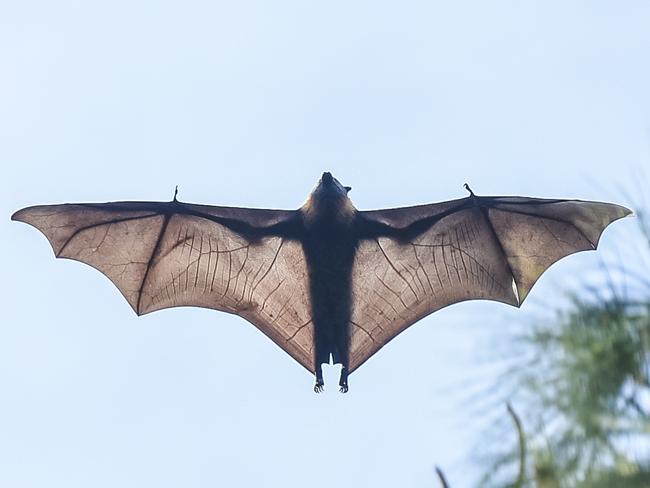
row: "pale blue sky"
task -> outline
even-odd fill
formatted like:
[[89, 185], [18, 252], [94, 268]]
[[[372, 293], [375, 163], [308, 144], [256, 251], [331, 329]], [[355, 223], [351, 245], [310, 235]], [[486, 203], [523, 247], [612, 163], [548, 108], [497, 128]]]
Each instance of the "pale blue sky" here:
[[[298, 208], [324, 169], [354, 188], [350, 197], [362, 209], [432, 202], [463, 196], [466, 180], [478, 194], [511, 194], [625, 201], [618, 188], [631, 184], [650, 160], [650, 4], [646, 1], [604, 1], [200, 2], [25, 1], [0, 3], [0, 161], [4, 176], [0, 202], [1, 253], [4, 257], [3, 316], [0, 326], [0, 487], [80, 487], [329, 486], [433, 487], [433, 464], [442, 464], [455, 487], [468, 486], [475, 470], [467, 460], [486, 417], [468, 410], [474, 391], [491, 380], [491, 370], [475, 360], [514, 326], [525, 327], [536, 313], [534, 296], [549, 299], [558, 287], [599, 261], [593, 252], [566, 259], [544, 276], [521, 311], [493, 303], [465, 303], [430, 316], [398, 337], [350, 377], [351, 392], [344, 397], [335, 390], [336, 369], [327, 368], [325, 395], [311, 393], [312, 379], [300, 366], [243, 319], [202, 309], [173, 309], [137, 318], [110, 282], [88, 266], [54, 259], [45, 239], [32, 228], [8, 221], [12, 211], [31, 204], [131, 199], [169, 200], [177, 183], [184, 201], [257, 207]], [[616, 254], [632, 224], [628, 219], [605, 232], [601, 254]]]

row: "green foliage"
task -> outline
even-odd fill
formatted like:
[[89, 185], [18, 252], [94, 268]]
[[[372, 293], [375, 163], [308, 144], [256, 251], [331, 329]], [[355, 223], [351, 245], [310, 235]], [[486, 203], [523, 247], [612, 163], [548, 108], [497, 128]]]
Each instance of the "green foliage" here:
[[[637, 268], [623, 272], [621, 279], [600, 287], [590, 287], [571, 294], [568, 306], [517, 339], [517, 343], [527, 354], [507, 374], [506, 382], [517, 385], [514, 398], [521, 414], [527, 442], [512, 443], [511, 450], [493, 454], [480, 485], [500, 488], [516, 486], [535, 488], [633, 488], [650, 487], [650, 271]], [[638, 213], [638, 220], [645, 242], [650, 250], [650, 222], [646, 214]], [[495, 433], [496, 446], [507, 433], [504, 428], [512, 430], [511, 426], [503, 426]], [[631, 293], [624, 285], [627, 279], [642, 284]], [[526, 473], [519, 484], [512, 485], [520, 468]], [[603, 274], [609, 276], [605, 267]]]

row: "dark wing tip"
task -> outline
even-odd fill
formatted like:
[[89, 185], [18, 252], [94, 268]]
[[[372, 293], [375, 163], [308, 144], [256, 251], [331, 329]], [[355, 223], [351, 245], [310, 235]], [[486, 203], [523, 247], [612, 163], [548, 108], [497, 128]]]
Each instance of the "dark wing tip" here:
[[601, 236], [605, 229], [611, 224], [621, 219], [635, 216], [634, 211], [624, 206], [616, 204], [605, 204], [610, 208], [608, 221], [602, 226], [600, 235], [596, 239], [593, 243], [594, 249], [596, 249]]
[[37, 216], [39, 210], [49, 207], [48, 205], [37, 205], [23, 208], [13, 213], [11, 217], [11, 221], [18, 221], [33, 225], [31, 217]]
[[26, 221], [23, 216], [25, 212], [29, 207], [18, 210], [11, 215], [11, 220], [14, 221], [26, 222]]

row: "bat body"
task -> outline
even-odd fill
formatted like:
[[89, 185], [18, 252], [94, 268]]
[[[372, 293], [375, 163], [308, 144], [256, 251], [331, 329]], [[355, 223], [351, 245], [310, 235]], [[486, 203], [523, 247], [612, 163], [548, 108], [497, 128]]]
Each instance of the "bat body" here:
[[309, 272], [309, 283], [314, 330], [315, 364], [318, 390], [322, 385], [321, 364], [330, 362], [330, 355], [333, 362], [342, 364], [344, 369], [341, 379], [341, 389], [348, 386], [344, 375], [349, 365], [349, 323], [351, 316], [351, 305], [352, 297], [351, 274], [358, 241], [351, 232], [351, 224], [338, 222], [327, 217], [315, 221], [305, 229], [302, 244]]
[[13, 214], [12, 219], [29, 223], [44, 233], [53, 247], [56, 256], [78, 260], [95, 267], [112, 280], [138, 315], [173, 306], [199, 306], [237, 314], [248, 320], [316, 376], [315, 392], [323, 390], [322, 363], [342, 364], [340, 391], [348, 392], [348, 375], [399, 333], [423, 317], [449, 304], [472, 299], [490, 299], [519, 307], [538, 278], [552, 263], [576, 251], [595, 249], [603, 229], [631, 211], [615, 204], [574, 200], [513, 197], [478, 197], [471, 192], [469, 197], [442, 203], [371, 211], [358, 211], [348, 197], [349, 187], [342, 186], [330, 173], [325, 173], [303, 207], [293, 211], [207, 206], [178, 202], [121, 202], [98, 204], [69, 204], [28, 207]]

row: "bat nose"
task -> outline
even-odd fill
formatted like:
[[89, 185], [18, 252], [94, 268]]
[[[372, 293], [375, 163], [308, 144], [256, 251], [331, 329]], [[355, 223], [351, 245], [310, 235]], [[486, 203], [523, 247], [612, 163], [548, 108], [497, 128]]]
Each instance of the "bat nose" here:
[[333, 179], [333, 177], [331, 173], [329, 172], [324, 172], [322, 175], [322, 176], [321, 180], [323, 184], [328, 185], [332, 183]]

